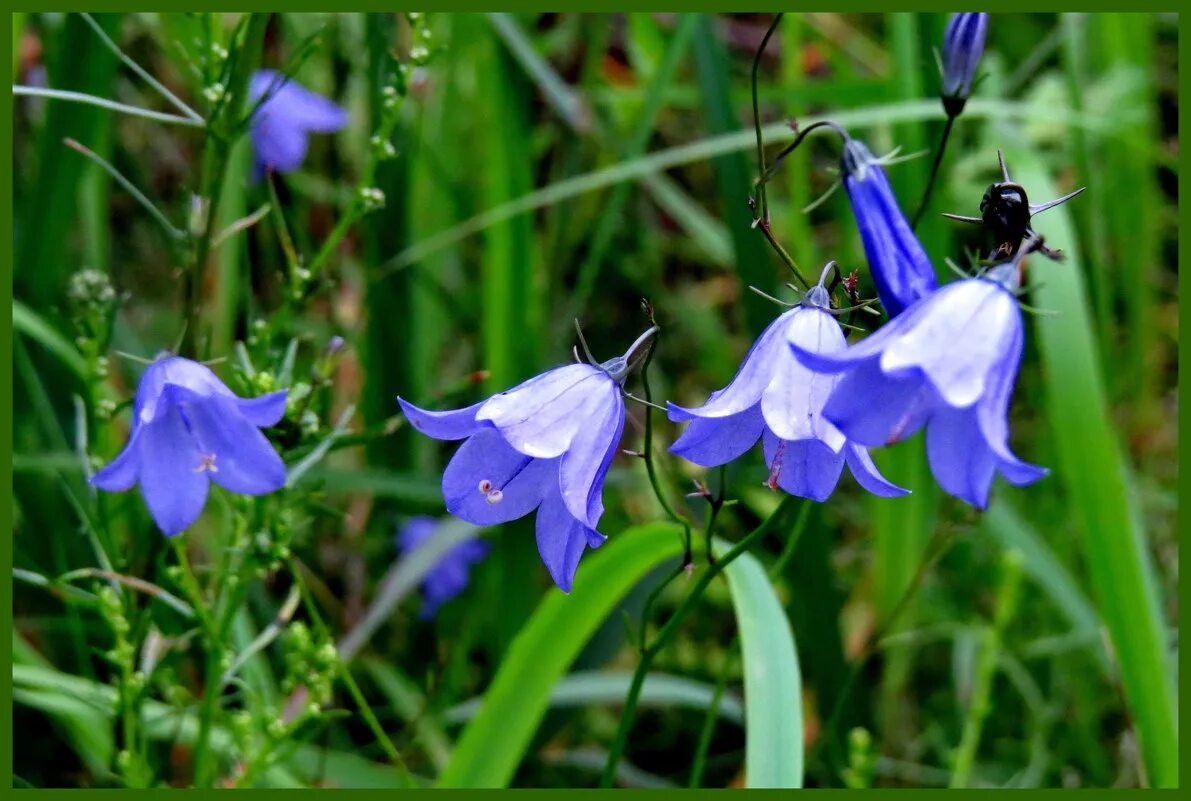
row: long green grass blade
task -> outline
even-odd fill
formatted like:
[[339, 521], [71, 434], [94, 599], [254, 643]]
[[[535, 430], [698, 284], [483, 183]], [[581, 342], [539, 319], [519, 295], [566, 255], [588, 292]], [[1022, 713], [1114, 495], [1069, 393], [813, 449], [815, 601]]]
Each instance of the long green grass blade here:
[[[746, 734], [746, 785], [751, 788], [799, 788], [803, 782], [803, 726], [800, 669], [793, 634], [784, 610], [761, 563], [746, 552], [725, 569], [734, 606], [743, 657]], [[716, 553], [723, 554], [731, 547], [722, 541], [716, 543]]]
[[[1135, 724], [1150, 783], [1161, 788], [1178, 786], [1178, 730], [1175, 715], [1170, 639], [1159, 598], [1159, 589], [1127, 466], [1110, 417], [1087, 304], [1078, 241], [1065, 206], [1049, 211], [1045, 226], [1048, 244], [1063, 248], [1067, 258], [1061, 265], [1046, 265], [1035, 259], [1035, 269], [1041, 274], [1033, 294], [1033, 304], [1058, 314], [1038, 317], [1032, 323], [1044, 366], [1046, 407], [1057, 449], [1056, 478], [1067, 492], [1071, 510], [1084, 537], [1087, 565], [1101, 616], [1108, 628], [1127, 701]], [[1035, 154], [1027, 148], [1006, 147], [1006, 158], [1014, 178], [1041, 199], [1062, 194]]]
[[463, 731], [449, 763], [438, 780], [438, 786], [463, 788], [506, 787], [514, 775], [549, 704], [550, 692], [597, 628], [635, 584], [657, 566], [682, 554], [681, 530], [669, 523], [656, 523], [628, 529], [610, 538], [606, 545], [586, 558], [578, 571], [571, 594], [551, 591], [513, 642], [485, 696], [480, 712]]

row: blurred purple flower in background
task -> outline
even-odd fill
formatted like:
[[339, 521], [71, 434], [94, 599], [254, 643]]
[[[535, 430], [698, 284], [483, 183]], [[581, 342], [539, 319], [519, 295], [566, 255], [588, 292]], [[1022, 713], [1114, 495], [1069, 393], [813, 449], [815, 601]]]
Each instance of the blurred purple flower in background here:
[[573, 364], [548, 371], [512, 389], [461, 410], [432, 412], [418, 408], [401, 398], [397, 399], [410, 423], [423, 434], [442, 440], [466, 440], [450, 461], [441, 480], [447, 511], [467, 522], [483, 526], [509, 522], [537, 510], [536, 534], [539, 553], [556, 585], [569, 593], [580, 558], [587, 547], [598, 548], [606, 538], [595, 529], [603, 511], [602, 486], [621, 437], [625, 415], [620, 385], [644, 356], [657, 328], [642, 334], [625, 355], [599, 365]]
[[888, 482], [878, 471], [866, 449], [850, 441], [822, 415], [822, 408], [838, 380], [837, 376], [816, 374], [799, 364], [790, 349], [790, 342], [815, 352], [836, 353], [847, 347], [840, 325], [828, 311], [830, 300], [821, 282], [806, 293], [801, 304], [779, 316], [757, 339], [729, 386], [712, 394], [704, 406], [689, 409], [668, 403], [671, 421], [693, 421], [669, 450], [701, 466], [718, 466], [739, 457], [761, 438], [770, 473], [768, 483], [771, 488], [780, 487], [790, 494], [823, 502], [834, 491], [846, 462], [862, 487], [883, 497], [907, 494], [905, 490]]
[[106, 491], [125, 491], [139, 481], [143, 497], [156, 524], [168, 537], [180, 533], [198, 518], [206, 502], [210, 480], [232, 492], [249, 495], [263, 495], [281, 488], [286, 482], [285, 464], [259, 428], [275, 425], [285, 415], [286, 389], [248, 400], [237, 396], [208, 368], [196, 362], [164, 353], [146, 369], [137, 388], [130, 437], [123, 451], [91, 479], [91, 484]]
[[251, 134], [255, 157], [255, 175], [258, 180], [268, 170], [288, 172], [298, 168], [306, 156], [309, 133], [330, 133], [341, 129], [348, 123], [348, 114], [342, 107], [272, 70], [258, 70], [251, 78], [249, 89], [250, 102], [255, 103], [271, 90], [269, 97], [258, 107], [253, 117]]
[[[457, 596], [466, 588], [470, 578], [470, 568], [488, 554], [490, 547], [485, 540], [474, 538], [460, 543], [442, 555], [437, 563], [427, 572], [421, 584], [424, 600], [420, 615], [424, 619], [432, 617], [441, 604]], [[410, 519], [397, 531], [397, 545], [402, 554], [408, 555], [429, 540], [438, 529], [440, 521], [430, 516], [419, 516]]]
[[951, 16], [945, 34], [942, 56], [943, 78], [942, 97], [945, 110], [950, 117], [959, 116], [971, 91], [973, 80], [984, 50], [989, 18], [988, 13], [956, 13]]
[[842, 375], [822, 412], [850, 439], [872, 447], [890, 444], [909, 436], [925, 425], [929, 461], [936, 480], [945, 491], [981, 509], [986, 506], [992, 481], [997, 470], [1012, 484], [1023, 485], [1039, 480], [1049, 471], [1021, 461], [1008, 448], [1008, 410], [1023, 347], [1023, 325], [1019, 303], [1009, 288], [1016, 288], [1016, 263], [1010, 263], [992, 269], [983, 277], [957, 281], [928, 296], [877, 331], [843, 351], [814, 350], [796, 342], [791, 345], [799, 360], [812, 370]]
[[866, 256], [881, 303], [891, 318], [937, 287], [937, 279], [927, 254], [902, 213], [880, 162], [861, 141], [845, 136], [841, 168], [844, 183], [861, 236]]

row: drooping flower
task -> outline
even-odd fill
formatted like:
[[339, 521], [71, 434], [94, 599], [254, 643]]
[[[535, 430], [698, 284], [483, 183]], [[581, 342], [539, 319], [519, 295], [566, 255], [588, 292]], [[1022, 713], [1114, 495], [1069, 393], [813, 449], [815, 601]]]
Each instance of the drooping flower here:
[[410, 423], [423, 434], [442, 440], [465, 440], [445, 469], [441, 484], [448, 512], [477, 526], [497, 525], [537, 511], [536, 536], [539, 553], [553, 580], [565, 592], [569, 592], [583, 550], [598, 547], [607, 539], [596, 528], [603, 511], [602, 486], [622, 434], [625, 412], [620, 387], [632, 369], [641, 361], [658, 330], [654, 327], [638, 338], [626, 354], [599, 365], [580, 363], [556, 368], [462, 410], [431, 412], [417, 407], [401, 398], [397, 399]]
[[951, 16], [945, 34], [942, 56], [943, 77], [942, 100], [946, 113], [952, 118], [960, 114], [971, 92], [973, 80], [984, 50], [989, 18], [988, 13], [956, 13]]
[[860, 233], [866, 256], [881, 303], [890, 317], [895, 317], [911, 304], [935, 290], [937, 281], [931, 262], [900, 208], [880, 162], [862, 142], [845, 135], [841, 169], [843, 179]]
[[144, 370], [135, 397], [130, 438], [121, 454], [91, 478], [91, 484], [106, 491], [124, 491], [138, 483], [153, 520], [168, 537], [180, 533], [200, 517], [211, 481], [236, 494], [261, 495], [276, 491], [286, 483], [285, 464], [259, 428], [275, 425], [285, 413], [286, 389], [251, 399], [237, 397], [206, 365], [164, 353]]
[[842, 328], [828, 310], [831, 302], [821, 282], [806, 293], [801, 303], [781, 315], [764, 331], [752, 347], [729, 386], [712, 394], [705, 405], [690, 409], [668, 403], [670, 420], [691, 423], [669, 450], [701, 466], [718, 466], [737, 458], [762, 438], [771, 489], [779, 487], [791, 494], [823, 502], [834, 491], [846, 463], [862, 487], [879, 496], [891, 497], [908, 492], [890, 483], [879, 473], [866, 448], [852, 442], [822, 415], [822, 408], [839, 378], [810, 372], [793, 357], [790, 342], [815, 352], [836, 353], [847, 348]]
[[1024, 485], [1043, 478], [1048, 470], [1019, 460], [1008, 447], [1008, 410], [1023, 347], [1023, 324], [1019, 303], [1010, 290], [1016, 286], [1016, 264], [1008, 262], [991, 270], [982, 277], [962, 280], [947, 285], [907, 309], [905, 313], [844, 351], [815, 350], [792, 342], [794, 353], [807, 368], [840, 377], [823, 410], [823, 415], [851, 440], [872, 447], [887, 445], [909, 436], [925, 426], [928, 457], [934, 477], [945, 491], [979, 508], [985, 508], [996, 471], [1013, 484]]
[[348, 113], [337, 104], [305, 88], [292, 79], [271, 70], [259, 70], [252, 75], [249, 87], [250, 103], [255, 103], [268, 92], [268, 96], [253, 114], [251, 134], [255, 158], [255, 172], [258, 179], [268, 170], [287, 172], [297, 169], [306, 156], [309, 133], [328, 133], [340, 130], [348, 123]]
[[[459, 595], [469, 583], [471, 566], [486, 556], [490, 549], [487, 542], [479, 538], [472, 538], [459, 543], [444, 553], [437, 562], [425, 575], [421, 584], [424, 601], [420, 615], [424, 619], [432, 618], [441, 604]], [[397, 545], [402, 553], [408, 555], [428, 541], [438, 529], [440, 521], [428, 516], [417, 516], [407, 521], [397, 532]]]

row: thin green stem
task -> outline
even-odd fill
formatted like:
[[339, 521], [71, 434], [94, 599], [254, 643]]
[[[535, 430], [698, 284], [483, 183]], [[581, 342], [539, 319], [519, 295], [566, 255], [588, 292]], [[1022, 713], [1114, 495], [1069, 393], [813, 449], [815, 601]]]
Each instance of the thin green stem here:
[[781, 553], [768, 572], [769, 577], [771, 581], [781, 575], [785, 567], [796, 551], [796, 547], [807, 524], [814, 503], [809, 500], [804, 500], [794, 524], [792, 531], [785, 544]]
[[[751, 91], [752, 107], [756, 139], [756, 144], [758, 167], [758, 175], [764, 175], [766, 171], [766, 166], [758, 96], [758, 76], [761, 60], [765, 49], [770, 39], [776, 30], [784, 14], [780, 11], [775, 16], [759, 45], [753, 59], [751, 74]], [[758, 214], [763, 226], [768, 229], [769, 216], [765, 183], [757, 182], [757, 196]]]
[[96, 106], [110, 110], [159, 122], [197, 128], [205, 128], [206, 122], [177, 115], [154, 111], [79, 92], [21, 85], [12, 85], [13, 96], [27, 96], [61, 100]]
[[654, 641], [643, 653], [632, 678], [615, 738], [612, 744], [602, 777], [600, 786], [606, 788], [611, 787], [616, 775], [617, 767], [625, 747], [644, 680], [654, 660], [677, 631], [680, 624], [703, 596], [710, 583], [737, 558], [746, 552], [772, 530], [791, 507], [796, 499], [788, 495], [770, 516], [700, 575], [691, 591], [662, 628]]
[[174, 226], [165, 215], [152, 202], [149, 198], [145, 195], [110, 163], [93, 151], [72, 138], [67, 137], [63, 141], [69, 147], [97, 164], [115, 180], [144, 208], [148, 211], [174, 240], [183, 240], [187, 235], [185, 231]]
[[944, 154], [956, 117], [948, 116], [932, 165], [928, 181], [916, 212], [912, 220], [911, 229], [915, 231], [928, 206]]
[[649, 480], [654, 493], [667, 515], [675, 522], [683, 527], [685, 540], [684, 565], [691, 561], [691, 530], [689, 520], [677, 513], [662, 489], [655, 465], [652, 452], [652, 417], [653, 409], [652, 394], [648, 378], [648, 372], [656, 347], [657, 339], [655, 339], [642, 363], [640, 372], [643, 392], [646, 403], [645, 408], [643, 442], [643, 455]]
[[205, 124], [203, 117], [171, 92], [125, 53], [121, 49], [107, 34], [91, 15], [85, 12], [80, 15], [103, 42], [119, 59], [142, 79], [152, 87], [165, 99], [185, 116], [200, 124]]

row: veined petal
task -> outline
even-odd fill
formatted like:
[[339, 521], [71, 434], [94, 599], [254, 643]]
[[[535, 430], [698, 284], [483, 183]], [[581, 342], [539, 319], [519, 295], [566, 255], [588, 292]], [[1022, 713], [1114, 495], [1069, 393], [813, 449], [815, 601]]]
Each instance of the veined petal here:
[[[836, 375], [812, 371], [799, 362], [790, 351], [779, 350], [774, 356], [775, 366], [773, 377], [761, 396], [761, 410], [768, 428], [780, 439], [789, 440], [818, 439], [837, 453], [844, 446], [845, 438], [839, 430], [822, 416], [822, 410], [839, 379]], [[816, 353], [835, 353], [843, 351], [847, 346], [842, 330], [834, 318], [821, 309], [804, 307], [794, 310], [786, 329], [786, 340]]]
[[847, 371], [859, 364], [879, 355], [906, 330], [913, 326], [922, 313], [929, 299], [927, 298], [914, 304], [903, 313], [884, 324], [881, 328], [842, 350], [827, 352], [817, 352], [807, 348], [798, 342], [789, 342], [789, 346], [799, 362], [815, 372], [836, 373]]
[[896, 485], [886, 479], [878, 470], [867, 449], [854, 443], [848, 443], [844, 450], [846, 462], [853, 475], [861, 486], [872, 494], [882, 497], [895, 497], [909, 494], [910, 491]]
[[195, 469], [202, 464], [199, 452], [177, 405], [164, 399], [160, 410], [151, 423], [145, 424], [139, 434], [140, 487], [151, 515], [158, 526], [166, 535], [173, 536], [183, 531], [199, 517], [207, 499], [209, 484], [207, 471]]
[[618, 390], [608, 394], [600, 393], [600, 397], [606, 397], [606, 407], [602, 413], [595, 412], [588, 422], [578, 430], [560, 461], [559, 470], [559, 486], [564, 502], [570, 514], [590, 527], [595, 528], [604, 509], [601, 496], [603, 483], [621, 438], [625, 416], [624, 404]]
[[569, 447], [576, 433], [606, 411], [610, 397], [619, 393], [618, 385], [605, 373], [592, 365], [574, 364], [549, 371], [505, 392], [492, 396], [479, 409], [475, 420], [491, 422], [513, 448], [529, 456], [548, 459], [562, 455]]
[[920, 428], [940, 401], [920, 372], [911, 370], [892, 377], [882, 371], [877, 358], [864, 363], [845, 375], [835, 387], [822, 413], [850, 440], [869, 447], [880, 447], [910, 436]]
[[761, 413], [760, 403], [745, 411], [725, 417], [711, 418], [695, 418], [668, 450], [695, 464], [710, 467], [726, 464], [743, 454], [757, 442], [765, 428], [765, 421]]
[[996, 460], [980, 433], [975, 410], [943, 408], [933, 415], [927, 427], [927, 451], [932, 473], [943, 490], [981, 509], [986, 508], [991, 485], [995, 474]]
[[134, 427], [131, 436], [124, 448], [111, 462], [92, 476], [90, 483], [97, 488], [107, 491], [125, 491], [131, 488], [137, 481], [140, 469], [139, 450], [140, 427]]
[[465, 408], [457, 410], [431, 411], [422, 409], [399, 397], [397, 401], [412, 426], [421, 433], [436, 439], [445, 440], [454, 440], [463, 439], [475, 433], [485, 426], [476, 422], [476, 413], [486, 402], [482, 401]]
[[506, 522], [525, 516], [538, 506], [544, 493], [552, 486], [557, 485], [557, 460], [540, 460], [525, 455], [512, 448], [494, 428], [483, 428], [470, 437], [453, 456], [443, 474], [442, 489], [447, 509], [452, 514], [474, 525], [493, 525]]
[[277, 490], [284, 486], [286, 478], [285, 466], [280, 456], [260, 430], [240, 413], [235, 399], [220, 395], [202, 396], [185, 388], [167, 385], [166, 396], [172, 396], [187, 423], [198, 454], [192, 469], [208, 472], [211, 480], [229, 491], [247, 495], [263, 495]]
[[988, 375], [1004, 357], [1021, 327], [1021, 313], [1015, 298], [1001, 286], [983, 279], [968, 279], [950, 284], [923, 301], [924, 309], [915, 318], [913, 326], [905, 326], [883, 350], [881, 364], [883, 371], [890, 372], [916, 367], [921, 368], [946, 402], [956, 408], [971, 406], [984, 394]]
[[556, 484], [545, 495], [537, 514], [535, 529], [538, 548], [542, 560], [555, 583], [565, 594], [570, 592], [579, 561], [586, 547], [598, 547], [606, 538], [574, 517], [569, 513]]
[[762, 438], [766, 461], [770, 468], [770, 485], [776, 484], [790, 494], [822, 502], [831, 495], [841, 475], [845, 459], [844, 454], [834, 452], [825, 444], [817, 440], [788, 441], [780, 439], [767, 430]]
[[711, 418], [722, 418], [745, 411], [757, 404], [766, 388], [771, 382], [779, 360], [785, 356], [785, 332], [792, 319], [801, 309], [797, 308], [786, 312], [773, 321], [756, 340], [729, 385], [712, 395], [702, 407], [686, 408], [671, 404], [670, 418], [675, 421], [692, 417]]
[[236, 406], [240, 414], [253, 425], [259, 427], [270, 427], [276, 425], [281, 420], [285, 413], [288, 390], [281, 390], [258, 397], [249, 399], [241, 398], [236, 398]]

